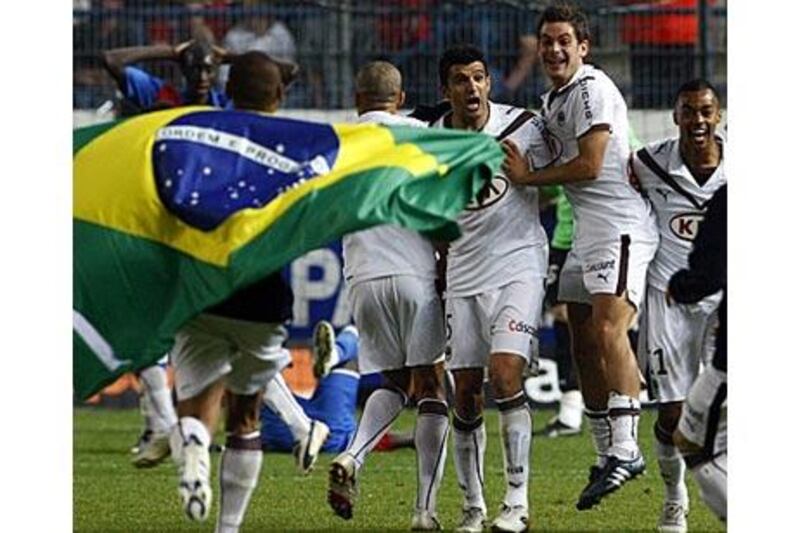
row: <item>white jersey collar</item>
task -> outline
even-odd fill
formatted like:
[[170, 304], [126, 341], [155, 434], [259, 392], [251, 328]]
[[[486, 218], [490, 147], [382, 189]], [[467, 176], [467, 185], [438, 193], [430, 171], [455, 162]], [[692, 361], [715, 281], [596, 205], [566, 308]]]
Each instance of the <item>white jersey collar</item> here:
[[697, 187], [703, 189], [710, 186], [723, 176], [725, 148], [725, 142], [723, 137], [719, 134], [715, 134], [715, 139], [721, 144], [721, 153], [720, 162], [718, 166], [703, 186], [700, 186], [688, 166], [684, 161], [680, 153], [680, 139], [676, 138], [669, 158], [667, 170], [670, 174], [681, 178], [688, 181]]

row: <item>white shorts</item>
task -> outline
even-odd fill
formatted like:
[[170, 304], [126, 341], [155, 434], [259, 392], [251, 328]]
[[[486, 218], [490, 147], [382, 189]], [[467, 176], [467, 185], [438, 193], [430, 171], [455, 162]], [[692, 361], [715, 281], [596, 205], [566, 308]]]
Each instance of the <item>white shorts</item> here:
[[684, 404], [678, 426], [679, 431], [686, 439], [703, 448], [705, 456], [714, 457], [721, 453], [727, 452], [727, 374], [709, 365], [700, 375], [692, 387]]
[[633, 238], [629, 235], [623, 234], [604, 240], [598, 240], [581, 247], [574, 246], [569, 252], [561, 271], [558, 294], [558, 301], [565, 302], [591, 304], [591, 294], [613, 294], [619, 296], [627, 295], [627, 299], [638, 309], [644, 294], [648, 266], [655, 254], [658, 244], [658, 240]]
[[224, 377], [229, 391], [240, 395], [252, 395], [259, 391], [279, 372], [291, 362], [291, 354], [282, 346], [289, 334], [281, 324], [261, 323], [238, 320], [202, 313], [182, 327], [176, 335], [176, 341], [170, 356], [174, 369], [176, 395], [179, 401], [196, 397], [211, 384]]
[[660, 402], [675, 402], [684, 400], [701, 370], [701, 365], [709, 364], [715, 348], [715, 335], [718, 324], [717, 309], [721, 300], [721, 293], [710, 296], [693, 305], [680, 305], [673, 303], [668, 307], [664, 291], [648, 286], [641, 322], [638, 347], [638, 356], [640, 367], [643, 373], [649, 372], [654, 398]]
[[444, 326], [442, 305], [435, 289], [434, 280], [408, 275], [398, 275], [357, 282], [349, 287], [348, 293], [355, 324], [359, 330], [359, 370], [362, 374], [392, 370], [424, 365], [432, 365], [443, 353], [445, 346]]
[[538, 366], [538, 329], [540, 325], [545, 288], [545, 277], [517, 280], [506, 285], [477, 295], [461, 297], [447, 297], [446, 302], [446, 323], [448, 342], [446, 365], [448, 370], [487, 367], [491, 353], [513, 353], [522, 356], [534, 371]]

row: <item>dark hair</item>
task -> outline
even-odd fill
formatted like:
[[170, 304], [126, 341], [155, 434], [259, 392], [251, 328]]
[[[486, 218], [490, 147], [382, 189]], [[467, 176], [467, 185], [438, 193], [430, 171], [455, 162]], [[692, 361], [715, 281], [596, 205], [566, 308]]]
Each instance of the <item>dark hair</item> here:
[[259, 51], [249, 51], [234, 58], [231, 65], [226, 91], [233, 100], [235, 107], [241, 108], [261, 110], [266, 106], [274, 103], [279, 97], [278, 87], [282, 84], [280, 68], [267, 54]]
[[683, 83], [678, 89], [674, 97], [673, 106], [677, 103], [681, 95], [688, 92], [696, 92], [706, 90], [710, 90], [719, 104], [721, 105], [721, 99], [718, 91], [708, 80], [701, 78], [696, 78]]
[[576, 6], [566, 2], [562, 2], [548, 6], [541, 15], [537, 27], [536, 36], [540, 36], [542, 28], [545, 23], [552, 23], [565, 22], [570, 24], [573, 28], [578, 42], [591, 41], [588, 19], [586, 15], [581, 9]]
[[469, 44], [454, 45], [445, 50], [439, 61], [439, 70], [440, 82], [442, 86], [446, 86], [450, 67], [454, 65], [467, 65], [477, 61], [481, 62], [488, 75], [488, 66], [481, 50], [474, 46]]

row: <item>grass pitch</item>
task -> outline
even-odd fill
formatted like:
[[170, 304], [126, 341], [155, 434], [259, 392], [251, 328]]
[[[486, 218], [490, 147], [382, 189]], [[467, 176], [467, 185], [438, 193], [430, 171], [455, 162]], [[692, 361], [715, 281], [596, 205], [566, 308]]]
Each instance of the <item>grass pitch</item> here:
[[[138, 411], [78, 408], [74, 412], [73, 488], [74, 508], [73, 526], [76, 532], [133, 532], [214, 531], [217, 501], [208, 522], [201, 524], [190, 523], [181, 513], [177, 494], [175, 469], [170, 461], [150, 470], [137, 470], [131, 465], [128, 450], [139, 434], [141, 422]], [[360, 496], [351, 521], [345, 521], [335, 516], [326, 503], [327, 467], [332, 455], [321, 455], [316, 470], [306, 477], [298, 476], [290, 454], [267, 454], [262, 469], [260, 482], [251, 502], [242, 532], [347, 529], [378, 531], [408, 530], [415, 496], [416, 465], [413, 450], [404, 449], [389, 453], [375, 453], [370, 456], [360, 478]], [[531, 481], [531, 531], [654, 531], [661, 506], [663, 490], [654, 453], [652, 431], [654, 411], [643, 413], [640, 428], [642, 445], [648, 464], [647, 473], [607, 498], [598, 508], [578, 513], [573, 506], [586, 482], [589, 464], [593, 459], [592, 443], [586, 430], [581, 436], [552, 439], [534, 439]], [[496, 411], [487, 411], [486, 493], [490, 519], [494, 516], [502, 498], [504, 482]], [[438, 505], [440, 520], [446, 529], [453, 529], [460, 515], [461, 498], [452, 461], [449, 457]], [[700, 501], [694, 481], [687, 478], [691, 500], [688, 531], [725, 531], [724, 527]], [[415, 415], [408, 410], [400, 416], [396, 429], [411, 430]], [[541, 411], [534, 414], [534, 427], [541, 427], [553, 412]], [[214, 453], [214, 495], [219, 455]]]

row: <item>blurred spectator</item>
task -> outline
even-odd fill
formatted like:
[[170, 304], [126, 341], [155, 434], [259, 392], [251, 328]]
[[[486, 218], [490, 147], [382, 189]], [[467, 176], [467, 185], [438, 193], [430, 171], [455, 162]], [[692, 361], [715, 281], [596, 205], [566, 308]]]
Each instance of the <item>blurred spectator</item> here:
[[[656, 0], [648, 2], [642, 2], [638, 0], [619, 0], [624, 4], [634, 4], [638, 7], [650, 6], [645, 11], [637, 10], [633, 13], [627, 14], [622, 18], [622, 41], [630, 45], [632, 88], [633, 99], [632, 108], [671, 108], [676, 81], [694, 78], [695, 68], [695, 49], [698, 39], [698, 0]], [[692, 9], [692, 12], [682, 12], [681, 8]]]
[[[208, 105], [218, 107], [227, 107], [227, 96], [213, 87], [220, 63], [228, 60], [226, 51], [215, 46], [209, 41], [201, 37], [175, 45], [155, 45], [109, 49], [103, 52], [103, 64], [117, 83], [120, 91], [124, 97], [122, 111], [126, 114], [136, 114], [152, 110], [185, 105]], [[160, 61], [175, 62], [180, 68], [183, 79], [182, 87], [178, 88], [167, 81], [144, 70], [130, 65], [144, 61]]]
[[215, 0], [193, 1], [190, 0], [186, 2], [186, 9], [190, 12], [189, 23], [189, 35], [193, 38], [201, 38], [213, 42], [219, 42], [225, 36], [229, 26], [226, 15], [232, 4], [232, 0]]
[[[500, 80], [494, 82], [492, 89], [492, 98], [496, 101], [520, 106], [537, 108], [541, 106], [541, 100], [537, 94], [545, 91], [540, 80], [531, 80], [534, 68], [538, 61], [538, 38], [534, 35], [520, 35], [519, 40], [519, 50], [517, 60], [510, 72]], [[539, 90], [534, 94], [522, 94], [522, 90], [526, 84], [534, 85]]]
[[[296, 48], [295, 39], [285, 24], [271, 15], [266, 6], [270, 0], [244, 0], [245, 13], [241, 20], [226, 32], [223, 41], [223, 47], [231, 53], [236, 54], [252, 50], [260, 51], [275, 59], [294, 62], [296, 58]], [[220, 71], [219, 87], [224, 87], [228, 73], [228, 69], [226, 65]]]
[[[74, 78], [73, 107], [86, 109], [97, 107], [114, 95], [114, 82], [104, 71], [99, 51], [104, 49], [142, 44], [144, 40], [144, 33], [141, 24], [124, 13], [125, 4], [124, 0], [102, 0], [99, 4], [100, 10], [89, 11], [87, 15], [76, 17], [73, 30], [74, 48]], [[76, 9], [75, 15], [80, 12]]]

